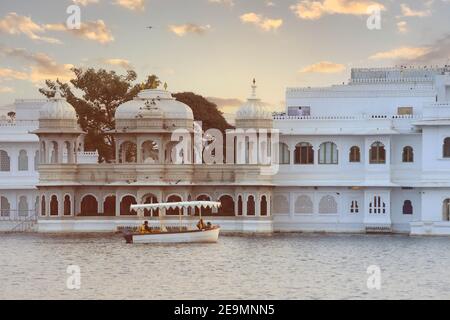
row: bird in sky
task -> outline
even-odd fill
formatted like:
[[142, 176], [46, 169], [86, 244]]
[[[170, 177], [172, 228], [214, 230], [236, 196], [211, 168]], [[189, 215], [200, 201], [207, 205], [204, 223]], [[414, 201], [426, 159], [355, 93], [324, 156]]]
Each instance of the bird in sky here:
[[146, 28], [151, 30], [152, 28], [153, 30], [153, 26], [147, 26]]

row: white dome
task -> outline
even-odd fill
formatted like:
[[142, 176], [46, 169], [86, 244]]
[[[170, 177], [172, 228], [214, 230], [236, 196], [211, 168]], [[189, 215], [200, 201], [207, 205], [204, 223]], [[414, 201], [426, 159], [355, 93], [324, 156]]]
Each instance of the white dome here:
[[261, 101], [256, 95], [256, 89], [257, 87], [254, 79], [252, 87], [252, 95], [238, 110], [236, 114], [236, 119], [257, 119], [272, 120], [272, 116], [271, 112], [267, 111], [264, 105]]
[[163, 117], [167, 119], [185, 119], [194, 120], [193, 113], [190, 107], [183, 103], [176, 100], [169, 92], [162, 90], [149, 89], [141, 91], [135, 99], [124, 103], [117, 108], [115, 115], [115, 119], [132, 119], [146, 117], [150, 117], [153, 115], [156, 117]]
[[65, 98], [62, 98], [57, 86], [56, 90], [55, 97], [50, 99], [47, 103], [43, 105], [40, 111], [40, 119], [45, 119], [66, 120], [77, 120], [77, 115], [75, 110], [73, 106], [67, 102]]

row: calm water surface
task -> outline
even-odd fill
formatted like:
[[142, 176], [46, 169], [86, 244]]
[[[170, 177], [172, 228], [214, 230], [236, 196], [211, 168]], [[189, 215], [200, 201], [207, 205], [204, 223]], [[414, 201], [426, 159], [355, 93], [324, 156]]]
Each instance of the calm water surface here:
[[[450, 299], [450, 238], [418, 238], [403, 236], [331, 235], [303, 235], [297, 234], [251, 237], [222, 236], [217, 244], [161, 245], [127, 245], [119, 235], [98, 236], [86, 235], [36, 235], [32, 234], [10, 235], [0, 234], [0, 299], [91, 299], [311, 299], [396, 299], [437, 298]], [[81, 269], [81, 290], [70, 290], [66, 289], [67, 265], [79, 265]], [[367, 268], [371, 265], [378, 265], [382, 271], [382, 287], [380, 291], [367, 289]]]

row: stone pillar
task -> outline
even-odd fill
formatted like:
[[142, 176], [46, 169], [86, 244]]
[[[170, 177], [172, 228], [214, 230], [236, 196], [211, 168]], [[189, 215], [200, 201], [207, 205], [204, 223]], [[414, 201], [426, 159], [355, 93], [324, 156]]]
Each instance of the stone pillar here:
[[246, 195], [246, 196], [242, 198], [242, 214], [243, 216], [247, 216], [247, 207], [248, 199], [249, 195]]
[[115, 196], [116, 202], [116, 216], [120, 216], [120, 198], [118, 193], [116, 191], [116, 198]]
[[255, 216], [260, 217], [261, 215], [261, 203], [262, 195], [258, 193], [254, 196], [255, 200]]
[[60, 217], [64, 216], [64, 201], [65, 196], [64, 192], [60, 192], [59, 194], [55, 194], [57, 195], [58, 203], [58, 217]]

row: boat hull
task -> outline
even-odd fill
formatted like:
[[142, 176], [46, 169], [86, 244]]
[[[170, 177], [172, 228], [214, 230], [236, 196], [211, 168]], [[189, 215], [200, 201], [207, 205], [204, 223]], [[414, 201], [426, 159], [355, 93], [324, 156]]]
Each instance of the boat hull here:
[[192, 243], [214, 243], [218, 241], [220, 231], [220, 227], [208, 230], [199, 230], [179, 232], [152, 233], [144, 234], [128, 234], [124, 235], [124, 236], [128, 243]]

